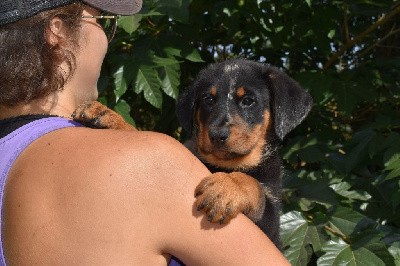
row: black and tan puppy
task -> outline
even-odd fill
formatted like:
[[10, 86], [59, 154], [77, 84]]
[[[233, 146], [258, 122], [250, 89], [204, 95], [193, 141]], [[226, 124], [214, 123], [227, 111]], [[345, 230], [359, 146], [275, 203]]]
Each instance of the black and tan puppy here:
[[[178, 98], [177, 117], [184, 129], [191, 134], [191, 138], [185, 144], [197, 157], [205, 163], [213, 174], [203, 179], [195, 191], [197, 209], [207, 214], [208, 221], [226, 223], [238, 214], [242, 212], [255, 222], [269, 237], [280, 248], [279, 223], [282, 166], [277, 151], [280, 141], [306, 117], [311, 108], [312, 102], [311, 96], [294, 81], [275, 67], [242, 59], [238, 59], [210, 65], [200, 72], [193, 84]], [[97, 102], [79, 107], [74, 114], [75, 120], [96, 128], [133, 129], [116, 113]]]
[[[213, 221], [230, 216], [235, 216], [238, 211], [244, 212], [265, 232], [276, 245], [280, 248], [279, 231], [279, 217], [280, 207], [282, 166], [277, 150], [280, 141], [306, 117], [312, 106], [312, 97], [292, 79], [278, 69], [269, 65], [242, 59], [237, 59], [211, 65], [201, 71], [191, 87], [182, 94], [178, 100], [177, 109], [177, 117], [184, 129], [191, 134], [191, 138], [186, 144], [189, 149], [204, 162], [213, 173], [218, 173], [205, 178], [197, 188], [196, 192], [198, 209], [203, 210], [209, 217]], [[250, 176], [258, 181], [256, 185], [249, 180]], [[264, 194], [260, 192], [258, 185], [262, 185]]]

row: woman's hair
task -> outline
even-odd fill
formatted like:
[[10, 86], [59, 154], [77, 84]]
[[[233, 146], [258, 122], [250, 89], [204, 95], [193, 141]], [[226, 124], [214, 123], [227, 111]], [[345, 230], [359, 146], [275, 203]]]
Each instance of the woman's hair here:
[[[80, 32], [80, 27], [81, 17], [83, 10], [83, 4], [77, 1], [71, 4], [42, 12], [30, 18], [13, 23], [0, 26], [0, 105], [11, 106], [30, 102], [32, 100], [46, 96], [58, 90], [62, 90], [66, 81], [73, 75], [76, 65], [74, 53], [79, 48], [78, 43]], [[66, 31], [65, 38], [58, 37], [58, 43], [54, 45], [49, 43], [50, 22], [54, 17], [58, 17], [63, 21]], [[67, 69], [61, 68], [59, 66], [61, 62], [66, 62]]]

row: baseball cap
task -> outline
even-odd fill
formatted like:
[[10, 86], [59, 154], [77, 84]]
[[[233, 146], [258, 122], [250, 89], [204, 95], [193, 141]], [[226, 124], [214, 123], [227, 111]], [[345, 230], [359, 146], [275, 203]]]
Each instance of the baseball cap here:
[[[69, 4], [76, 0], [0, 0], [0, 25], [10, 23], [33, 16], [43, 11]], [[82, 0], [82, 2], [103, 11], [118, 15], [131, 15], [139, 12], [142, 6], [142, 0]]]

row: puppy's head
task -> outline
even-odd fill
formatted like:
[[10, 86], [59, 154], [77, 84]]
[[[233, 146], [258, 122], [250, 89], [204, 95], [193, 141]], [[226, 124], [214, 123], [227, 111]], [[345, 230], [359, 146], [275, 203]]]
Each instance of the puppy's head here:
[[238, 59], [214, 64], [201, 71], [191, 87], [185, 91], [178, 100], [177, 109], [178, 120], [186, 131], [191, 132], [196, 142], [198, 151], [201, 157], [210, 164], [227, 169], [244, 169], [254, 167], [262, 161], [272, 142], [268, 139], [277, 137], [281, 140], [306, 117], [311, 108], [312, 102], [311, 96], [292, 79], [277, 68], [264, 64], [242, 59]]

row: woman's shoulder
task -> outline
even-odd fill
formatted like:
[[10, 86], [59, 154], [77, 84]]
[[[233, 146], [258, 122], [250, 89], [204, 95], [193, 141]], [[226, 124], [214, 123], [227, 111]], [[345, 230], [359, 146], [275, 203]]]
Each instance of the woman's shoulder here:
[[146, 159], [178, 162], [179, 160], [194, 159], [194, 155], [189, 151], [177, 140], [165, 134], [149, 131], [131, 131], [100, 129], [79, 128], [71, 132], [59, 132], [59, 134], [65, 135], [72, 140], [67, 144], [80, 149], [84, 148], [89, 153], [106, 155], [110, 158], [128, 158], [131, 160], [140, 160], [140, 157], [151, 157]]
[[[60, 156], [71, 166], [83, 161], [85, 165], [90, 166], [94, 161], [98, 168], [103, 170], [115, 168], [114, 171], [137, 171], [144, 170], [144, 166], [157, 165], [157, 168], [149, 167], [148, 171], [173, 169], [178, 168], [193, 167], [194, 172], [196, 172], [196, 166], [204, 174], [209, 172], [205, 168], [192, 153], [185, 148], [179, 141], [167, 135], [160, 133], [148, 131], [130, 131], [103, 129], [77, 128], [67, 128], [50, 133], [44, 137], [36, 147], [43, 156]], [[142, 167], [127, 167], [133, 164]]]
[[138, 152], [143, 152], [159, 148], [163, 148], [180, 149], [182, 145], [178, 141], [167, 135], [160, 133], [149, 131], [136, 131], [105, 129], [95, 129], [84, 127], [67, 127], [52, 132], [40, 138], [38, 148], [43, 148], [47, 145], [41, 145], [45, 143], [48, 145], [54, 144], [54, 148], [58, 148], [62, 149], [67, 148], [72, 152], [81, 153], [85, 151], [89, 153], [116, 155], [121, 152], [130, 152], [134, 154]]

